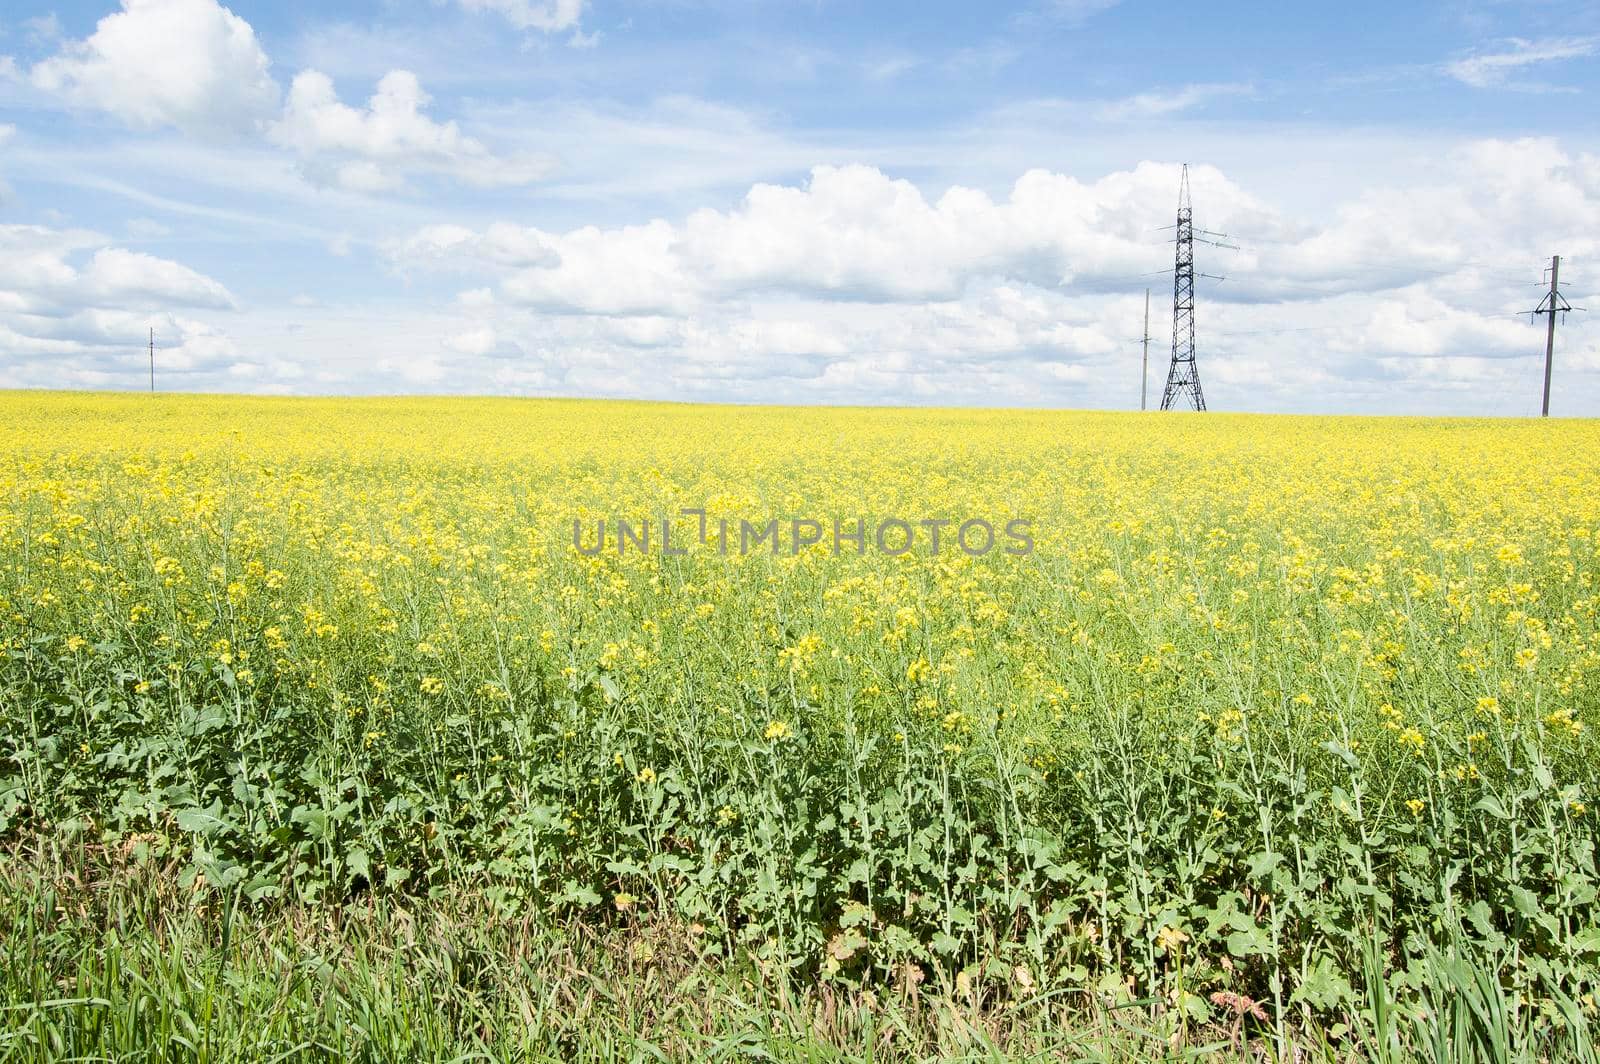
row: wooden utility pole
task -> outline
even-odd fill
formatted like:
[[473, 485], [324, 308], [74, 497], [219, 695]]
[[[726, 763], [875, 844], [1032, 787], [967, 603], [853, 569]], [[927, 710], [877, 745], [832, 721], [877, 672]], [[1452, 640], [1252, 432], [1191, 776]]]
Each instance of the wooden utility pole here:
[[1148, 356], [1150, 337], [1149, 326], [1150, 290], [1148, 287], [1146, 291], [1143, 342], [1143, 354], [1141, 378], [1141, 412], [1147, 409], [1147, 384]]
[[150, 390], [153, 395], [155, 390], [154, 371], [154, 348], [153, 325], [150, 330], [149, 339], [149, 370]]

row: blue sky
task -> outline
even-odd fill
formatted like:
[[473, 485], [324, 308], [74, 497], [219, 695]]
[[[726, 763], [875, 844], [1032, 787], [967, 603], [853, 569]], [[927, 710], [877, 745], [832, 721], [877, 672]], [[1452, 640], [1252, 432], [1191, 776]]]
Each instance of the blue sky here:
[[[159, 383], [173, 390], [315, 393], [444, 392], [621, 396], [688, 400], [1124, 407], [1137, 404], [1144, 287], [1153, 288], [1150, 390], [1159, 395], [1170, 343], [1170, 225], [1180, 164], [1191, 163], [1198, 221], [1231, 234], [1239, 250], [1201, 248], [1199, 310], [1199, 370], [1213, 409], [1528, 415], [1537, 412], [1544, 332], [1526, 317], [1550, 254], [1561, 253], [1567, 298], [1600, 311], [1600, 4], [1548, 2], [1280, 5], [1045, 0], [1016, 4], [396, 0], [369, 3], [110, 0], [11, 5], [0, 15], [0, 386], [126, 388], [144, 383], [141, 338], [156, 328]], [[1600, 414], [1600, 328], [1578, 313], [1559, 327], [1554, 412]]]

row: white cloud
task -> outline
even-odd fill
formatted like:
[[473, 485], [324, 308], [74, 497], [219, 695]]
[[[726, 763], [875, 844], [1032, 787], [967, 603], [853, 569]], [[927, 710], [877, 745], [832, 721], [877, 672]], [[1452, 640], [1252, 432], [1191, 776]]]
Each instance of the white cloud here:
[[554, 32], [576, 27], [582, 15], [586, 0], [459, 0], [462, 7], [470, 11], [495, 11], [517, 28]]
[[132, 218], [125, 224], [128, 235], [136, 239], [147, 240], [158, 239], [172, 235], [172, 231], [170, 227], [153, 219], [145, 218]]
[[1252, 85], [1238, 83], [1206, 83], [1189, 85], [1172, 92], [1155, 92], [1139, 94], [1103, 104], [1097, 109], [1096, 116], [1105, 121], [1119, 121], [1131, 119], [1163, 117], [1190, 110], [1207, 102], [1221, 97], [1249, 95], [1255, 90]]
[[[501, 224], [480, 232], [456, 226], [431, 226], [388, 248], [401, 268], [473, 263], [481, 267], [514, 267], [502, 277], [501, 292], [513, 303], [586, 313], [685, 313], [701, 303], [773, 293], [868, 301], [909, 302], [958, 299], [970, 284], [985, 278], [1009, 279], [1041, 287], [1057, 286], [1080, 272], [1137, 272], [1150, 260], [1145, 219], [1167, 213], [1176, 183], [1176, 168], [1151, 164], [1086, 185], [1063, 175], [1034, 170], [1016, 181], [1008, 199], [998, 203], [976, 190], [952, 187], [932, 202], [910, 181], [893, 179], [868, 166], [817, 167], [804, 187], [756, 184], [735, 210], [695, 210], [680, 225], [661, 220], [609, 230], [587, 227], [559, 234]], [[1219, 175], [1205, 171], [1239, 208], [1250, 201]]]
[[445, 346], [458, 353], [476, 358], [509, 359], [520, 357], [526, 353], [519, 344], [498, 334], [494, 328], [483, 327], [452, 336], [445, 341]]
[[[16, 128], [12, 125], [0, 123], [0, 146], [4, 146], [15, 134]], [[5, 181], [3, 172], [0, 172], [0, 204], [4, 204], [10, 198], [10, 189]]]
[[0, 225], [0, 307], [11, 309], [32, 309], [42, 295], [49, 295], [65, 290], [77, 280], [77, 271], [66, 261], [69, 254], [94, 242], [96, 235], [80, 231], [59, 231], [40, 226]]
[[[60, 230], [30, 225], [0, 225], [0, 308], [44, 316], [73, 313], [85, 307], [163, 310], [175, 306], [226, 310], [235, 307], [235, 299], [221, 283], [173, 261], [105, 245], [100, 235], [84, 230]], [[77, 265], [87, 252], [89, 261]]]
[[232, 338], [212, 324], [189, 316], [188, 310], [232, 310], [235, 300], [222, 284], [179, 263], [108, 246], [99, 235], [83, 230], [58, 230], [40, 226], [0, 225], [0, 356], [0, 384], [15, 386], [143, 387], [148, 369], [145, 347], [151, 327], [156, 331], [158, 375], [177, 373], [191, 381], [234, 370], [242, 363]]
[[389, 246], [389, 253], [397, 262], [436, 265], [454, 264], [469, 267], [475, 264], [509, 267], [524, 267], [554, 265], [559, 262], [559, 256], [548, 237], [536, 229], [497, 221], [481, 232], [460, 225], [444, 224], [426, 226], [404, 240]]
[[480, 186], [515, 185], [535, 181], [548, 167], [540, 160], [507, 160], [496, 157], [478, 141], [462, 133], [454, 121], [437, 122], [421, 112], [431, 100], [413, 73], [397, 69], [385, 75], [363, 109], [340, 102], [330, 77], [310, 69], [295, 76], [282, 117], [269, 130], [271, 140], [296, 152], [308, 178], [358, 191], [374, 191], [399, 187], [410, 172], [447, 175]]
[[141, 305], [176, 305], [228, 310], [236, 306], [233, 297], [222, 284], [176, 262], [117, 248], [103, 248], [96, 251], [82, 274], [83, 294], [92, 300], [109, 303]]
[[103, 17], [88, 39], [65, 42], [58, 54], [34, 65], [28, 74], [35, 87], [58, 94], [75, 106], [104, 111], [137, 128], [172, 126], [189, 132], [210, 135], [255, 131], [277, 106], [279, 90], [269, 71], [270, 64], [249, 23], [213, 0], [122, 0], [123, 10]]
[[866, 62], [862, 68], [864, 76], [870, 81], [879, 82], [889, 82], [917, 67], [921, 61], [915, 56], [904, 53]]
[[1510, 75], [1527, 66], [1590, 56], [1600, 48], [1600, 37], [1567, 37], [1563, 38], [1548, 38], [1534, 41], [1512, 37], [1507, 43], [1511, 46], [1509, 51], [1475, 55], [1449, 63], [1444, 68], [1448, 75], [1465, 84], [1478, 88], [1503, 87], [1530, 89], [1549, 88], [1543, 85], [1511, 83], [1508, 79]]
[[[454, 320], [434, 333], [428, 358], [450, 367], [449, 388], [763, 401], [1122, 405], [1138, 402], [1138, 332], [1145, 284], [1156, 289], [1154, 327], [1161, 334], [1170, 276], [1138, 277], [1171, 257], [1154, 226], [1172, 214], [1178, 167], [1146, 163], [1087, 182], [1040, 170], [1023, 174], [1003, 197], [959, 187], [930, 192], [867, 167], [820, 167], [800, 186], [756, 185], [736, 204], [640, 225], [551, 231], [501, 221], [492, 226], [430, 225], [384, 248], [402, 271], [456, 270], [473, 279], [453, 304]], [[1203, 248], [1204, 268], [1229, 275], [1228, 283], [1201, 282], [1202, 377], [1217, 408], [1469, 410], [1526, 414], [1542, 338], [1523, 315], [1548, 244], [1578, 262], [1600, 259], [1600, 236], [1572, 230], [1570, 220], [1600, 211], [1600, 159], [1532, 140], [1471, 142], [1452, 151], [1429, 176], [1372, 185], [1307, 222], [1264, 201], [1211, 167], [1191, 168], [1202, 224], [1235, 233], [1242, 251]], [[1581, 396], [1600, 329], [1575, 318], [1563, 329], [1557, 364], [1569, 396]], [[1151, 353], [1150, 389], [1159, 396], [1168, 337], [1159, 335]]]
[[525, 305], [600, 314], [687, 313], [697, 301], [695, 281], [675, 251], [676, 231], [667, 222], [657, 221], [608, 231], [591, 226], [549, 239], [557, 251], [553, 264], [530, 267], [511, 274], [500, 287], [508, 299]]
[[62, 36], [59, 20], [53, 11], [45, 15], [31, 17], [22, 21], [26, 41], [35, 46], [50, 45]]
[[1121, 0], [1042, 0], [1034, 6], [1015, 16], [1015, 20], [1024, 26], [1041, 22], [1059, 22], [1071, 26], [1078, 26], [1104, 11], [1117, 7]]
[[213, 0], [122, 0], [123, 10], [104, 17], [87, 40], [65, 42], [57, 54], [34, 65], [28, 73], [32, 84], [77, 106], [104, 111], [137, 128], [174, 127], [194, 135], [265, 133], [271, 142], [298, 155], [301, 172], [313, 182], [365, 193], [397, 189], [413, 175], [441, 175], [484, 188], [525, 184], [540, 178], [550, 166], [543, 158], [500, 158], [451, 121], [438, 121], [424, 113], [431, 100], [413, 72], [393, 69], [380, 80], [364, 107], [341, 103], [331, 78], [315, 69], [302, 70], [294, 79], [280, 112], [280, 89], [250, 24]]

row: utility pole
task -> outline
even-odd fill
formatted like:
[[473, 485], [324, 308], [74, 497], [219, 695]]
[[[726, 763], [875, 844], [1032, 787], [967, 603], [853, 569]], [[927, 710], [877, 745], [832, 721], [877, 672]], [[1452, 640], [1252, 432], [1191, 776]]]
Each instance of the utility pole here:
[[1534, 316], [1548, 314], [1546, 352], [1543, 390], [1542, 417], [1549, 417], [1549, 411], [1556, 318], [1558, 312], [1565, 314], [1572, 309], [1559, 290], [1559, 274], [1560, 256], [1552, 256], [1550, 271], [1550, 289], [1544, 299], [1533, 312]]
[[1149, 328], [1150, 290], [1147, 287], [1145, 302], [1143, 344], [1143, 354], [1141, 376], [1141, 411], [1145, 411], [1147, 407], [1147, 386], [1149, 343], [1151, 338]]
[[150, 330], [149, 339], [149, 370], [150, 390], [153, 395], [155, 390], [154, 367], [154, 346], [153, 325]]
[[1549, 296], [1550, 308], [1547, 324], [1547, 340], [1542, 407], [1542, 417], [1549, 417], [1549, 403], [1553, 361], [1553, 350], [1556, 321], [1555, 307], [1559, 294], [1559, 255], [1552, 256], [1551, 273], [1551, 284]]

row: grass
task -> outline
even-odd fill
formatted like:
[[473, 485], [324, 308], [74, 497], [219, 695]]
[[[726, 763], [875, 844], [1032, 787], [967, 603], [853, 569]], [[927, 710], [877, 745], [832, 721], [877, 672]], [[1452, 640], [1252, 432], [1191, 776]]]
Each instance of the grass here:
[[[276, 908], [265, 912], [197, 902], [173, 875], [144, 867], [99, 864], [92, 879], [80, 861], [21, 879], [14, 863], [7, 881], [5, 1000], [11, 1002], [2, 1052], [7, 1059], [358, 1059], [615, 1060], [759, 1058], [800, 1061], [916, 1059], [1142, 1059], [1179, 1054], [1137, 1009], [1100, 1011], [1097, 1023], [1085, 1025], [1081, 1004], [1042, 994], [998, 1009], [952, 982], [910, 985], [901, 992], [798, 985], [748, 964], [731, 963], [688, 928], [643, 924], [605, 929], [505, 920], [481, 899], [462, 894], [424, 905], [374, 898], [336, 909]], [[1216, 1049], [1234, 1037], [1218, 1030]]]
[[1042, 992], [999, 1002], [967, 980], [942, 978], [874, 989], [794, 982], [755, 965], [731, 961], [691, 928], [649, 922], [604, 928], [506, 919], [481, 898], [464, 892], [427, 904], [374, 896], [339, 908], [241, 907], [200, 899], [169, 870], [125, 861], [110, 853], [11, 854], [0, 889], [5, 927], [0, 1060], [498, 1060], [1051, 1061], [1250, 1060], [1504, 1062], [1595, 1061], [1587, 1010], [1561, 993], [1548, 1014], [1518, 1008], [1498, 981], [1497, 958], [1433, 957], [1419, 987], [1397, 988], [1375, 951], [1366, 967], [1366, 1002], [1349, 1033], [1310, 1029], [1277, 1034], [1242, 1002], [1223, 1003], [1214, 1021], [1175, 1028], [1148, 1001], [1113, 1003], [1084, 993]]

